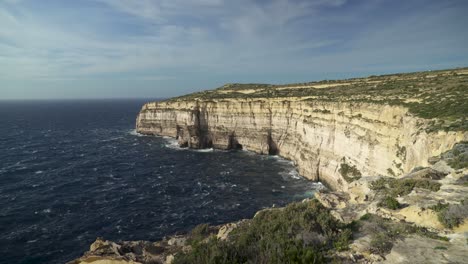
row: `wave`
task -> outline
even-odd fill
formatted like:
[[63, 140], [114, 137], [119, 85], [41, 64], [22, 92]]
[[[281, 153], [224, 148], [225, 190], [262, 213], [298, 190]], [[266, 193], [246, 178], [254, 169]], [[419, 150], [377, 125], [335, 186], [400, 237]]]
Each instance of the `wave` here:
[[285, 174], [289, 177], [290, 177], [294, 179], [299, 179], [303, 178], [296, 169], [292, 169]]
[[317, 190], [325, 189], [326, 188], [325, 185], [324, 185], [320, 182], [312, 182], [311, 185], [311, 187]]
[[166, 142], [165, 147], [172, 149], [179, 150], [181, 150], [185, 148], [181, 148], [177, 140], [171, 137], [166, 136], [162, 136], [162, 137]]
[[[124, 138], [120, 136], [119, 137], [115, 137], [107, 139], [100, 140], [100, 142], [109, 142], [118, 140]], [[137, 133], [136, 130], [135, 133]], [[130, 133], [131, 135], [131, 132]]]
[[212, 152], [215, 150], [212, 148], [209, 148], [205, 149], [191, 149], [191, 151], [199, 152], [203, 153]]
[[141, 134], [136, 131], [136, 129], [131, 129], [133, 130], [128, 131], [128, 135], [129, 134], [133, 136], [142, 137], [146, 135]]

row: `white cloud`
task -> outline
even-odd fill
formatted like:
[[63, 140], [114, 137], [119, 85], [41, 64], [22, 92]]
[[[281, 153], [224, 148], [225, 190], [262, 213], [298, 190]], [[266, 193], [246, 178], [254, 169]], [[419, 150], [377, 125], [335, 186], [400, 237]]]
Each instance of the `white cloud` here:
[[[388, 63], [398, 53], [414, 55], [415, 61], [423, 55], [409, 54], [404, 49], [409, 45], [417, 45], [417, 41], [432, 39], [430, 29], [439, 33], [447, 23], [439, 23], [452, 15], [453, 9], [427, 20], [423, 14], [399, 19], [399, 21], [378, 26], [366, 25], [353, 36], [341, 36], [337, 34], [326, 34], [323, 29], [334, 23], [343, 27], [360, 19], [361, 13], [347, 13], [345, 17], [323, 15], [320, 10], [339, 8], [346, 4], [345, 0], [288, 1], [276, 0], [259, 2], [246, 0], [230, 1], [224, 0], [94, 0], [102, 4], [93, 9], [95, 17], [89, 17], [83, 12], [79, 25], [81, 30], [70, 30], [73, 20], [58, 24], [52, 13], [44, 14], [20, 5], [13, 7], [0, 4], [0, 79], [35, 79], [66, 80], [86, 78], [133, 78], [141, 80], [162, 80], [173, 79], [181, 71], [199, 72], [207, 75], [214, 74], [302, 72], [335, 72], [366, 68], [382, 59]], [[458, 39], [453, 37], [453, 32], [446, 30], [445, 39], [434, 41], [432, 47], [445, 45]], [[394, 45], [387, 44], [399, 38], [413, 38], [410, 42], [402, 41]], [[342, 45], [332, 53], [321, 50], [335, 45]], [[63, 7], [59, 12], [68, 12], [72, 11]], [[440, 50], [441, 54], [448, 51]], [[364, 13], [370, 12], [367, 8]]]
[[[156, 21], [157, 25], [141, 22], [137, 25], [147, 33], [136, 36], [112, 36], [108, 38], [101, 36], [99, 29], [88, 27], [84, 32], [73, 32], [68, 30], [67, 24], [57, 24], [45, 14], [39, 16], [31, 10], [21, 9], [10, 12], [8, 8], [0, 10], [0, 36], [3, 41], [0, 58], [3, 62], [0, 66], [3, 78], [24, 78], [41, 79], [49, 77], [53, 79], [64, 78], [92, 77], [101, 74], [137, 72], [147, 69], [176, 68], [198, 68], [198, 70], [214, 70], [229, 67], [237, 68], [235, 63], [244, 63], [269, 56], [275, 56], [308, 48], [320, 47], [327, 44], [330, 40], [321, 40], [298, 43], [299, 39], [283, 27], [290, 21], [305, 15], [310, 5], [304, 1], [293, 4], [284, 0], [273, 1], [266, 5], [260, 5], [246, 0], [242, 5], [234, 5], [220, 0], [162, 1], [98, 0], [117, 10], [145, 20]], [[204, 27], [188, 24], [179, 25], [174, 21], [169, 21], [173, 17], [189, 14], [211, 13], [206, 22], [219, 23]], [[227, 9], [228, 5], [237, 9]], [[119, 15], [111, 18], [118, 19]]]

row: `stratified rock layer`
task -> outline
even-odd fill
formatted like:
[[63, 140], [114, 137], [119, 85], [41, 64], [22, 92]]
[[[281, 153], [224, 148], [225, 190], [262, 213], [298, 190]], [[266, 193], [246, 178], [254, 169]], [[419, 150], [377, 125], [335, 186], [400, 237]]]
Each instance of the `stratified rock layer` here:
[[440, 131], [429, 133], [425, 129], [429, 121], [411, 115], [405, 107], [371, 103], [318, 101], [300, 98], [283, 98], [235, 98], [213, 99], [185, 99], [148, 103], [144, 105], [138, 116], [136, 125], [138, 133], [173, 137], [177, 138], [180, 145], [192, 148], [207, 148], [230, 149], [241, 148], [263, 154], [280, 155], [295, 162], [301, 175], [313, 180], [319, 180], [326, 183], [333, 189], [346, 190], [348, 185], [340, 168], [345, 166], [357, 168], [363, 176], [372, 175], [400, 176], [418, 166], [427, 166], [429, 157], [436, 156], [453, 147], [455, 143], [468, 139], [468, 133], [464, 131]]

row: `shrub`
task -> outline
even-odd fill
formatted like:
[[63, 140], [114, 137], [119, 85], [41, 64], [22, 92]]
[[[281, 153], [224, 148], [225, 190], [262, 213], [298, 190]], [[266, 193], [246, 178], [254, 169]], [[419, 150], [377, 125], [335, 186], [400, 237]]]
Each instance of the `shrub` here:
[[387, 196], [377, 205], [390, 209], [395, 210], [400, 208], [401, 206], [401, 205], [395, 198], [388, 196]]
[[363, 215], [360, 217], [360, 220], [365, 221], [370, 220], [372, 216], [370, 213], [367, 213]]
[[173, 263], [306, 263], [326, 263], [325, 252], [332, 249], [343, 250], [347, 248], [353, 234], [348, 228], [333, 218], [327, 209], [322, 206], [316, 199], [309, 202], [289, 204], [286, 208], [265, 210], [260, 212], [247, 224], [239, 226], [229, 234], [228, 240], [223, 241], [217, 240], [214, 235], [201, 243], [194, 244], [191, 251], [177, 254]]
[[459, 226], [468, 216], [468, 204], [465, 200], [458, 204], [444, 204], [439, 202], [438, 204], [429, 208], [437, 212], [438, 219], [445, 227], [449, 228], [453, 228]]
[[468, 153], [463, 153], [463, 154], [456, 156], [452, 159], [448, 161], [448, 165], [455, 169], [460, 169], [467, 168], [468, 166]]
[[360, 179], [362, 175], [360, 171], [357, 169], [355, 165], [351, 166], [344, 162], [340, 165], [340, 167], [339, 172], [347, 182], [352, 182], [352, 181]]
[[468, 143], [467, 141], [463, 141], [458, 143], [452, 148], [452, 149], [446, 152], [441, 155], [444, 160], [446, 160], [448, 165], [455, 169], [459, 169], [468, 168]]
[[401, 196], [409, 194], [415, 187], [426, 189], [433, 191], [439, 191], [441, 184], [437, 182], [426, 179], [404, 179], [382, 178], [378, 179], [378, 180], [371, 182], [370, 187], [372, 190], [379, 191], [383, 192], [389, 196], [394, 197]]
[[405, 222], [397, 222], [383, 218], [374, 214], [366, 214], [359, 220], [360, 232], [371, 237], [370, 246], [370, 252], [383, 255], [391, 250], [393, 242], [408, 235], [413, 234], [439, 240], [447, 241], [448, 238], [440, 236], [430, 231], [425, 228], [416, 226]]
[[447, 247], [443, 246], [437, 246], [433, 249], [438, 250], [447, 250]]
[[382, 254], [390, 251], [393, 245], [392, 240], [393, 239], [386, 234], [387, 233], [383, 233], [379, 232], [381, 233], [376, 233], [372, 235], [370, 245], [372, 253]]
[[207, 224], [200, 224], [193, 228], [190, 233], [190, 238], [188, 242], [191, 244], [195, 244], [200, 242], [204, 239], [210, 234], [209, 225]]
[[351, 240], [352, 240], [353, 235], [351, 229], [346, 229], [338, 235], [337, 239], [333, 242], [334, 248], [340, 251], [347, 250]]

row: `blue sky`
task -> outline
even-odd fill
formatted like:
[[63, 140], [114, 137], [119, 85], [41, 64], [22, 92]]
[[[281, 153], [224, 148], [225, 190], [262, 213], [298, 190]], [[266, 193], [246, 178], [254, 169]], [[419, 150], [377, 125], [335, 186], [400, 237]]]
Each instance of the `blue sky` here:
[[468, 1], [462, 0], [294, 0], [73, 0], [0, 0], [0, 99], [89, 98], [169, 97], [200, 90], [218, 87], [225, 83], [238, 82], [283, 83], [364, 76], [374, 74], [423, 70], [468, 66]]

